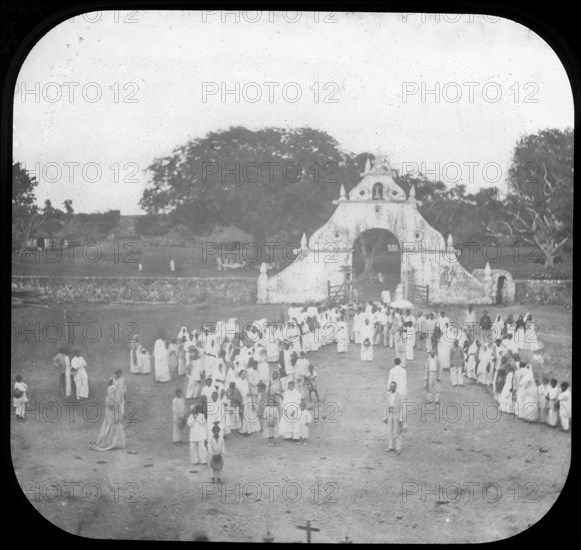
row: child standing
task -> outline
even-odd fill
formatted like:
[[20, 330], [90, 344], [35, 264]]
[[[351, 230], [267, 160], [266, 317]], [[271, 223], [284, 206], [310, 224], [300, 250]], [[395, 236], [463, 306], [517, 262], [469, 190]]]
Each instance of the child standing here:
[[556, 427], [558, 419], [558, 414], [556, 409], [556, 405], [559, 393], [559, 389], [557, 385], [557, 379], [551, 379], [550, 383], [551, 387], [547, 394], [546, 398], [547, 402], [547, 424], [552, 427]]
[[208, 451], [211, 457], [209, 463], [210, 468], [212, 475], [212, 482], [221, 483], [220, 477], [223, 467], [223, 456], [225, 453], [225, 444], [218, 422], [212, 427], [212, 436], [208, 442]]
[[176, 445], [182, 445], [184, 442], [184, 432], [187, 422], [187, 413], [188, 411], [185, 399], [182, 396], [182, 390], [179, 388], [175, 390], [175, 396], [172, 401], [173, 429], [173, 443]]
[[267, 405], [264, 409], [262, 417], [263, 421], [263, 437], [268, 439], [267, 446], [274, 446], [274, 438], [278, 436], [278, 432], [277, 427], [280, 420], [279, 412], [274, 399], [270, 398], [267, 403]]
[[15, 408], [16, 420], [26, 421], [26, 404], [29, 400], [27, 396], [28, 386], [24, 383], [21, 375], [17, 375], [15, 378], [15, 383], [13, 393], [13, 405]]
[[559, 416], [561, 423], [562, 428], [565, 432], [569, 430], [572, 407], [571, 406], [571, 393], [568, 382], [563, 382], [560, 387], [561, 388], [561, 392], [558, 397], [559, 407]]
[[303, 400], [300, 405], [301, 412], [299, 422], [299, 432], [300, 440], [305, 447], [307, 444], [307, 440], [309, 436], [309, 426], [312, 422], [312, 416], [310, 412], [306, 406], [306, 402]]
[[192, 465], [206, 464], [206, 450], [207, 434], [206, 421], [201, 406], [197, 405], [188, 419], [188, 425], [190, 428], [190, 455]]
[[317, 374], [314, 369], [314, 365], [310, 364], [309, 365], [307, 374], [305, 378], [305, 386], [308, 391], [308, 399], [312, 402], [311, 395], [314, 391], [318, 403], [319, 401], [319, 397], [317, 389], [316, 380]]

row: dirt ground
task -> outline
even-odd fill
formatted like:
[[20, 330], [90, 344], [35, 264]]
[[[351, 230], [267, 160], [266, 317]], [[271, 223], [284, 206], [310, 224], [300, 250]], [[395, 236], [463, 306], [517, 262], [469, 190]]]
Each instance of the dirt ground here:
[[[208, 469], [189, 465], [189, 448], [172, 445], [171, 401], [175, 387], [185, 385], [183, 378], [161, 385], [150, 375], [129, 375], [129, 344], [124, 342], [136, 323], [143, 342], [151, 350], [160, 326], [176, 334], [182, 325], [192, 328], [201, 322], [236, 316], [243, 321], [279, 317], [281, 306], [213, 307], [205, 311], [186, 306], [78, 306], [67, 311], [80, 323], [75, 344], [81, 348], [89, 366], [90, 403], [74, 409], [58, 395], [58, 381], [50, 360], [57, 348], [53, 323], [63, 325], [62, 307], [13, 309], [12, 377], [20, 372], [30, 389], [31, 400], [27, 423], [11, 422], [12, 457], [17, 478], [33, 507], [52, 523], [69, 532], [92, 538], [179, 540], [193, 540], [202, 530], [214, 541], [261, 541], [268, 525], [277, 542], [306, 541], [306, 532], [296, 528], [307, 520], [321, 530], [312, 534], [313, 542], [339, 542], [347, 536], [355, 542], [436, 543], [482, 542], [508, 538], [540, 520], [557, 499], [570, 468], [571, 434], [497, 415], [493, 399], [482, 387], [469, 382], [465, 388], [452, 389], [448, 372], [444, 373], [439, 417], [427, 410], [423, 380], [426, 352], [419, 349], [407, 367], [409, 412], [402, 454], [387, 453], [386, 426], [382, 421], [388, 370], [393, 365], [394, 351], [379, 347], [372, 363], [360, 363], [358, 346], [351, 345], [348, 354], [338, 355], [333, 344], [307, 356], [316, 367], [321, 404], [313, 406], [314, 422], [307, 447], [278, 439], [275, 448], [267, 447], [261, 433], [246, 437], [227, 437], [222, 489], [211, 484]], [[87, 448], [98, 436], [107, 380], [118, 366], [125, 370], [128, 388], [127, 449], [98, 453]], [[561, 381], [571, 379], [571, 316], [563, 308], [530, 309], [541, 328], [539, 335], [547, 347], [546, 364], [534, 368]], [[522, 307], [490, 309], [491, 314], [525, 313]], [[23, 322], [28, 329], [39, 323], [40, 331], [21, 337]], [[445, 309], [452, 320], [460, 319], [460, 308]], [[98, 323], [103, 336], [93, 344], [97, 330], [91, 323]]]

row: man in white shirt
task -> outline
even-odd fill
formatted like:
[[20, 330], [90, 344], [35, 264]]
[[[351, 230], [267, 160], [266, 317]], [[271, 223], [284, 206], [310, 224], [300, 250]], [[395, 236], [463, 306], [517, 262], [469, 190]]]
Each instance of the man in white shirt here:
[[413, 360], [414, 358], [413, 352], [415, 344], [416, 336], [416, 320], [409, 309], [406, 310], [406, 314], [403, 318], [404, 327], [405, 331], [406, 351], [406, 360]]
[[401, 358], [394, 358], [394, 367], [390, 369], [388, 380], [388, 385], [389, 387], [393, 381], [397, 384], [398, 391], [401, 395], [403, 399], [407, 395], [407, 373], [405, 368], [401, 364]]
[[397, 383], [391, 382], [387, 396], [385, 406], [384, 417], [384, 421], [388, 426], [388, 452], [395, 450], [398, 455], [401, 453], [402, 443], [403, 419], [403, 400], [401, 395], [397, 390]]
[[382, 303], [386, 305], [386, 306], [390, 304], [391, 300], [390, 292], [388, 289], [384, 289], [381, 294], [381, 297]]
[[426, 351], [429, 353], [433, 348], [433, 337], [436, 325], [436, 322], [434, 318], [434, 314], [431, 312], [425, 322], [426, 342]]
[[425, 375], [427, 394], [428, 402], [433, 403], [432, 395], [435, 393], [435, 402], [438, 403], [440, 395], [441, 369], [441, 364], [439, 359], [436, 355], [436, 351], [432, 349], [428, 358], [426, 361]]

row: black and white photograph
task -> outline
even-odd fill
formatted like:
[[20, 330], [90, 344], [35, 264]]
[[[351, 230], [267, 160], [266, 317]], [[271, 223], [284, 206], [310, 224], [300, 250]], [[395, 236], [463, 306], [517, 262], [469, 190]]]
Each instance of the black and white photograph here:
[[170, 10], [154, 9], [78, 12], [41, 35], [15, 74], [12, 140], [10, 395], [9, 448], [17, 484], [30, 511], [65, 532], [90, 539], [163, 541], [456, 544], [500, 541], [522, 533], [542, 520], [560, 497], [571, 468], [574, 94], [568, 69], [553, 47], [530, 27], [508, 18], [478, 13]]

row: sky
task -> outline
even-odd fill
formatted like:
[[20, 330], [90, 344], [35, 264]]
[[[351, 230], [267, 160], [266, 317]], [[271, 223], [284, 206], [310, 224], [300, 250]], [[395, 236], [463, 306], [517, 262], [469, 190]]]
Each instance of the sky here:
[[14, 105], [14, 161], [23, 163], [39, 182], [36, 193], [40, 205], [47, 199], [60, 208], [65, 199], [71, 199], [76, 212], [101, 212], [116, 208], [126, 215], [143, 213], [138, 203], [152, 176], [147, 170], [154, 160], [171, 154], [174, 149], [209, 132], [240, 125], [252, 129], [267, 127], [312, 127], [329, 133], [345, 151], [356, 153], [381, 151], [401, 173], [422, 173], [451, 185], [464, 183], [470, 191], [493, 184], [503, 190], [512, 153], [519, 137], [542, 129], [573, 127], [573, 98], [570, 83], [559, 58], [540, 36], [515, 21], [484, 15], [332, 13], [328, 12], [106, 11], [88, 13], [63, 22], [47, 33], [32, 49], [17, 77]]

